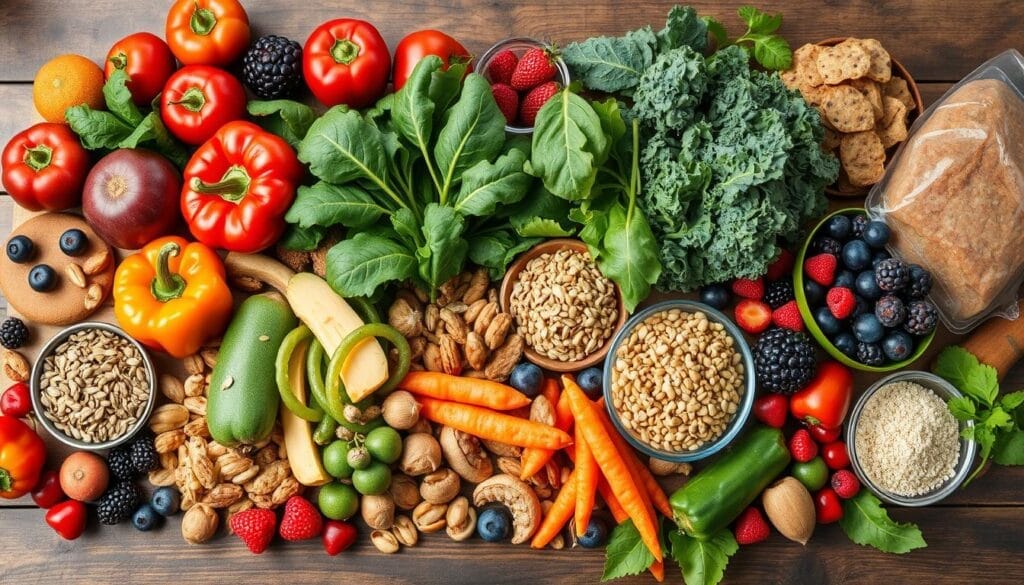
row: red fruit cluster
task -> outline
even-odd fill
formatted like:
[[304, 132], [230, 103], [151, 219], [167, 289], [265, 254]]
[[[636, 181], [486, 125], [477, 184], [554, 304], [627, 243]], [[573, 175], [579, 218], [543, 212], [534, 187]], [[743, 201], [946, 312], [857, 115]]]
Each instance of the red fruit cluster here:
[[550, 50], [542, 48], [533, 48], [526, 51], [520, 59], [510, 49], [498, 52], [488, 65], [486, 73], [492, 84], [492, 93], [497, 104], [509, 124], [516, 124], [526, 127], [532, 127], [542, 106], [562, 88], [554, 79], [557, 73]]

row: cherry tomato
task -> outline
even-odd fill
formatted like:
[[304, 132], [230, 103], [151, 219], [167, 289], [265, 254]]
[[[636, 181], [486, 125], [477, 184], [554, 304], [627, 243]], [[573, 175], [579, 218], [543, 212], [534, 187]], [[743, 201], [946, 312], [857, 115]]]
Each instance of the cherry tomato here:
[[175, 58], [166, 43], [157, 36], [147, 32], [140, 32], [128, 36], [116, 42], [109, 51], [106, 58], [104, 68], [105, 80], [109, 78], [118, 69], [124, 70], [129, 77], [127, 87], [131, 93], [133, 102], [140, 106], [148, 106], [162, 90], [169, 77], [173, 74], [176, 68]]
[[6, 389], [0, 397], [0, 413], [17, 418], [23, 418], [31, 411], [32, 407], [29, 387], [27, 383], [23, 382], [17, 382]]
[[[452, 62], [468, 62], [472, 59], [465, 47], [452, 37], [440, 31], [434, 30], [421, 30], [409, 34], [401, 40], [395, 50], [393, 76], [394, 91], [400, 90], [403, 86], [419, 61], [429, 55], [435, 55], [441, 58], [444, 64], [443, 68], [445, 71]], [[467, 67], [467, 73], [473, 69]]]
[[203, 144], [228, 122], [243, 119], [246, 112], [246, 98], [245, 91], [240, 81], [225, 70], [203, 65], [185, 66], [170, 77], [164, 89], [161, 99], [161, 116], [169, 131], [182, 141], [192, 145]]
[[76, 540], [84, 531], [86, 525], [87, 513], [86, 506], [82, 503], [75, 500], [69, 500], [56, 505], [48, 510], [45, 516], [46, 523], [65, 540]]
[[361, 20], [342, 18], [326, 22], [313, 31], [303, 48], [303, 70], [305, 81], [318, 101], [329, 107], [340, 104], [344, 104], [357, 109], [371, 105], [384, 94], [391, 68], [391, 57], [386, 43], [377, 29], [369, 23]]
[[837, 493], [830, 487], [826, 487], [818, 491], [814, 499], [817, 521], [821, 524], [826, 524], [835, 522], [839, 520], [843, 517], [843, 512], [842, 503]]
[[842, 427], [831, 428], [827, 428], [820, 425], [812, 425], [807, 427], [810, 434], [814, 440], [820, 444], [826, 444], [836, 441], [839, 437], [842, 431]]
[[845, 442], [840, 441], [834, 441], [823, 446], [821, 452], [823, 458], [830, 469], [837, 470], [848, 468], [850, 466], [850, 462]]
[[338, 554], [349, 548], [355, 541], [357, 537], [357, 530], [351, 523], [335, 520], [329, 520], [325, 523], [322, 535], [322, 542], [328, 555], [333, 556]]
[[194, 65], [198, 64], [224, 66], [229, 65], [239, 57], [248, 46], [250, 37], [250, 28], [247, 14], [238, 0], [176, 0], [168, 12], [165, 35], [169, 46], [175, 57], [185, 65]]
[[38, 507], [45, 509], [52, 508], [66, 497], [60, 485], [59, 473], [53, 470], [49, 470], [44, 472], [31, 493], [31, 497]]

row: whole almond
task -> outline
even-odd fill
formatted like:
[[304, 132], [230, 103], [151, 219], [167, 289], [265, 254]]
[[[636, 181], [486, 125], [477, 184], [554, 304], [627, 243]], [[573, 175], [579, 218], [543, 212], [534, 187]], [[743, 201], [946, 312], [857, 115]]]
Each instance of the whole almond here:
[[2, 354], [3, 370], [6, 377], [13, 382], [26, 382], [30, 374], [30, 367], [28, 362], [24, 356], [15, 350], [8, 349], [4, 349]]
[[762, 496], [762, 501], [766, 514], [774, 527], [786, 538], [804, 545], [808, 542], [814, 531], [816, 518], [814, 503], [806, 487], [796, 479], [792, 477], [786, 477], [775, 483], [765, 490]]
[[198, 375], [202, 375], [205, 371], [205, 362], [199, 354], [193, 354], [183, 358], [183, 363], [185, 371], [191, 376]]
[[185, 393], [183, 383], [175, 376], [168, 374], [162, 374], [159, 378], [159, 388], [161, 392], [166, 398], [175, 403], [182, 403], [185, 397]]
[[100, 251], [86, 259], [82, 268], [85, 275], [94, 275], [108, 268], [111, 258], [110, 252], [104, 247]]
[[102, 300], [104, 294], [101, 285], [94, 283], [87, 288], [85, 297], [83, 301], [83, 304], [86, 310], [92, 310], [98, 307]]
[[73, 263], [66, 265], [65, 272], [68, 280], [78, 288], [86, 288], [86, 280], [85, 275], [81, 267], [78, 264]]

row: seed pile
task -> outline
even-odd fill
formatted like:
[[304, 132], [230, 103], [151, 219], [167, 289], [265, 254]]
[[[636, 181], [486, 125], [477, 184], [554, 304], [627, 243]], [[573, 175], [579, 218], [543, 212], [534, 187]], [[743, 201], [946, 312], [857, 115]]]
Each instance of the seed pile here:
[[554, 253], [543, 254], [531, 260], [520, 274], [510, 297], [510, 309], [515, 318], [518, 331], [533, 350], [544, 357], [566, 362], [579, 360], [601, 348], [614, 331], [618, 317], [618, 302], [614, 285], [602, 275], [588, 254], [566, 248]]
[[149, 382], [142, 355], [136, 347], [124, 337], [102, 329], [88, 329], [76, 332], [44, 359], [40, 388], [44, 414], [59, 430], [76, 439], [89, 443], [102, 443], [120, 437], [133, 428], [144, 412], [149, 396]]
[[736, 413], [744, 387], [744, 368], [741, 355], [736, 349], [734, 340], [720, 323], [711, 322], [704, 313], [670, 309], [652, 315], [636, 326], [616, 351], [612, 382], [613, 404], [627, 430], [644, 442], [661, 450], [678, 452], [695, 450], [722, 435]]
[[866, 475], [882, 489], [901, 496], [913, 497], [928, 493], [953, 476], [960, 450], [958, 424], [941, 398], [928, 388], [914, 382], [893, 382], [879, 389], [866, 403], [854, 432], [855, 450]]

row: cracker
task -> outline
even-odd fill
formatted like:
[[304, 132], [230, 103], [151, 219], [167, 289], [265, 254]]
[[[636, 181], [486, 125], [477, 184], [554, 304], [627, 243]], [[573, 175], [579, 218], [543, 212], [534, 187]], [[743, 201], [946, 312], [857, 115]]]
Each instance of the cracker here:
[[824, 128], [824, 138], [822, 144], [822, 148], [827, 152], [835, 151], [839, 146], [841, 141], [842, 135], [839, 133], [828, 128]]
[[856, 89], [848, 85], [839, 85], [825, 88], [824, 95], [821, 105], [821, 110], [832, 127], [841, 132], [859, 132], [873, 129], [875, 125], [874, 113], [871, 105], [867, 98]]
[[897, 99], [903, 103], [906, 107], [907, 111], [911, 111], [916, 108], [916, 104], [905, 80], [899, 77], [893, 76], [889, 81], [882, 83], [881, 89], [884, 96], [892, 97]]
[[[907, 139], [908, 135], [907, 121], [907, 117], [904, 110], [902, 114], [898, 113], [894, 113], [890, 118], [887, 125], [877, 125], [875, 131], [881, 140], [883, 147], [887, 149]], [[899, 108], [903, 108], [903, 104], [891, 98], [887, 98], [894, 101]]]
[[849, 177], [844, 169], [841, 166], [835, 187], [840, 193], [857, 193], [862, 191], [861, 187], [856, 186], [851, 183]]
[[817, 57], [822, 47], [811, 44], [806, 44], [793, 52], [793, 60], [791, 68], [784, 72], [780, 76], [784, 84], [791, 89], [802, 89], [806, 87], [815, 87], [824, 84], [817, 68]]
[[871, 131], [847, 134], [842, 137], [840, 148], [840, 159], [852, 185], [859, 186], [867, 186], [877, 183], [882, 177], [884, 173], [885, 150], [878, 135]]
[[889, 54], [878, 40], [872, 39], [859, 39], [857, 41], [860, 45], [868, 54], [870, 58], [870, 66], [866, 76], [878, 82], [886, 82], [890, 80], [892, 76], [892, 69], [891, 58]]
[[867, 74], [871, 65], [871, 57], [865, 48], [857, 42], [852, 40], [848, 40], [831, 47], [825, 47], [821, 49], [816, 60], [818, 70], [824, 83], [830, 85], [836, 85], [846, 80], [860, 78]]
[[890, 126], [897, 118], [901, 119], [905, 127], [908, 113], [905, 104], [896, 98], [886, 96], [883, 99], [883, 106], [884, 112], [883, 116], [878, 122], [877, 127], [882, 128]]
[[872, 107], [874, 115], [876, 121], [882, 118], [884, 113], [881, 90], [876, 82], [869, 78], [862, 78], [853, 80], [848, 83], [855, 88], [867, 98]]
[[815, 106], [819, 106], [825, 98], [825, 87], [807, 86], [800, 86], [798, 88], [806, 102]]

